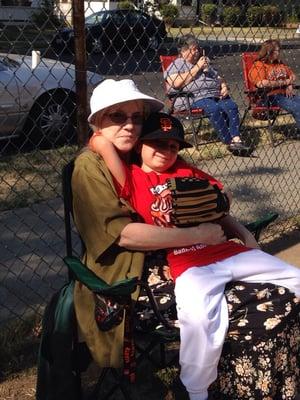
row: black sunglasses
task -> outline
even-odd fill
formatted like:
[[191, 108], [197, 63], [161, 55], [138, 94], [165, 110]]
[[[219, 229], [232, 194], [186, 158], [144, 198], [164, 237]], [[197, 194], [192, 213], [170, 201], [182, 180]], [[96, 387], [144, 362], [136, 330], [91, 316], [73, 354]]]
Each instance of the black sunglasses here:
[[127, 115], [126, 113], [117, 111], [104, 115], [108, 116], [112, 123], [119, 124], [121, 125], [126, 123], [128, 119], [130, 119], [134, 125], [142, 125], [144, 120], [143, 114], [136, 112], [138, 113], [134, 113], [131, 115]]

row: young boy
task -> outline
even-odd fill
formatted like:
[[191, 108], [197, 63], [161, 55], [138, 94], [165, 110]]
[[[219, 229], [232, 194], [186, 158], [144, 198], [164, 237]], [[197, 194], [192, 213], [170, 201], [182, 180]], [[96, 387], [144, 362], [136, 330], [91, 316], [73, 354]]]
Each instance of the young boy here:
[[[181, 379], [187, 389], [191, 400], [203, 400], [208, 398], [208, 387], [217, 378], [217, 368], [228, 326], [228, 313], [224, 292], [225, 284], [231, 281], [260, 282], [268, 282], [286, 287], [300, 297], [300, 270], [259, 250], [258, 245], [251, 233], [231, 216], [227, 215], [218, 221], [226, 232], [233, 232], [244, 244], [228, 241], [222, 244], [206, 246], [200, 243], [192, 246], [178, 249], [167, 249], [167, 257], [172, 276], [175, 280], [175, 291], [181, 340], [180, 351]], [[184, 131], [181, 123], [175, 118], [163, 113], [154, 113], [145, 121], [136, 150], [141, 159], [140, 166], [132, 163], [129, 167], [122, 162], [112, 143], [96, 132], [90, 140], [90, 148], [102, 156], [114, 178], [119, 196], [127, 200], [146, 223], [171, 227], [172, 195], [166, 183], [168, 178], [179, 177], [195, 177], [208, 180], [223, 190], [222, 184], [206, 173], [189, 165], [178, 157], [178, 150], [192, 146], [184, 140]]]

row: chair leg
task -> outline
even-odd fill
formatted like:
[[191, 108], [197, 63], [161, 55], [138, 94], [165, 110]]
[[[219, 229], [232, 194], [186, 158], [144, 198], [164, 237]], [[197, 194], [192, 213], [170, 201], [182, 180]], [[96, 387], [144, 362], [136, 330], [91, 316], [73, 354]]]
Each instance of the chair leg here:
[[268, 132], [270, 139], [272, 148], [273, 147], [275, 147], [275, 143], [273, 127], [278, 115], [279, 115], [279, 112], [277, 112], [272, 118], [268, 112]]
[[271, 123], [269, 122], [272, 122], [268, 120], [268, 133], [270, 140], [272, 148], [273, 147], [275, 146], [274, 141], [273, 131], [272, 127], [273, 127]]
[[241, 128], [249, 112], [250, 108], [248, 107], [244, 112], [242, 119], [241, 118], [240, 123], [239, 127]]
[[[132, 400], [136, 399], [136, 394], [135, 396], [134, 389], [135, 389], [134, 384], [131, 383], [122, 376], [121, 375], [121, 379], [119, 376], [119, 383], [118, 385], [121, 392], [125, 400]], [[114, 375], [115, 375], [116, 380], [118, 378], [118, 374], [116, 370], [112, 370]]]
[[103, 368], [95, 386], [91, 394], [89, 395], [88, 400], [97, 400], [99, 393], [101, 387], [104, 380], [108, 373], [109, 369], [110, 368]]
[[144, 348], [136, 344], [136, 349], [138, 350], [139, 354], [136, 359], [137, 364], [141, 362], [142, 360], [146, 359], [151, 362], [151, 364], [158, 368], [163, 364], [164, 360], [164, 358], [162, 363], [162, 358], [165, 355], [162, 355], [162, 351], [161, 347], [159, 348], [160, 352], [160, 357], [159, 361], [155, 359], [154, 355], [152, 353], [157, 346], [161, 346], [160, 340], [154, 339], [147, 344]]
[[275, 118], [274, 120], [270, 118], [269, 113], [268, 116], [268, 127], [267, 127], [270, 140], [272, 148], [273, 147], [275, 146], [274, 142], [273, 129], [273, 125], [275, 121]]
[[115, 392], [119, 389], [121, 392], [124, 400], [134, 400], [135, 396], [131, 396], [131, 390], [133, 389], [133, 385], [131, 383], [126, 381], [126, 380], [119, 371], [113, 368], [104, 368], [101, 373], [101, 374], [93, 391], [89, 397], [88, 396], [88, 400], [100, 400], [99, 394], [100, 390], [104, 383], [104, 381], [108, 374], [110, 372], [115, 382], [111, 388], [106, 393], [101, 396], [101, 400], [106, 400], [110, 399]]
[[194, 145], [196, 149], [198, 148], [198, 144], [197, 135], [198, 132], [196, 128], [195, 127], [194, 121], [192, 116], [190, 120], [191, 122], [192, 130]]
[[[200, 116], [199, 121], [196, 131], [196, 135], [198, 136], [201, 128], [202, 126], [202, 122], [203, 118], [201, 117]], [[198, 145], [198, 142], [197, 143]]]
[[166, 366], [166, 352], [165, 345], [166, 344], [162, 343], [160, 345], [160, 361], [162, 365], [162, 366]]

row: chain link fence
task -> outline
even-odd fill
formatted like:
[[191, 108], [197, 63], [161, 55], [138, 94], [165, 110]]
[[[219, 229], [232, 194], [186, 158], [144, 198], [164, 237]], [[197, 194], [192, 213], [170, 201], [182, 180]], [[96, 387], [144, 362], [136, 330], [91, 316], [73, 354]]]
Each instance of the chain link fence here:
[[[95, 85], [103, 78], [132, 78], [141, 90], [166, 102], [164, 83], [159, 56], [176, 54], [178, 40], [183, 34], [194, 33], [213, 65], [225, 79], [230, 88], [230, 94], [238, 105], [241, 118], [248, 106], [244, 87], [241, 54], [248, 51], [256, 51], [264, 40], [273, 38], [281, 41], [283, 59], [300, 77], [300, 8], [297, 1], [274, 2], [236, 1], [223, 0], [207, 2], [185, 0], [176, 4], [149, 2], [90, 2], [55, 2], [44, 0], [30, 8], [28, 2], [1, 1], [0, 44], [1, 49], [0, 62], [0, 247], [1, 251], [0, 288], [0, 327], [9, 326], [13, 333], [17, 322], [29, 319], [38, 320], [45, 305], [51, 296], [68, 278], [62, 261], [65, 251], [62, 196], [61, 198], [61, 171], [64, 164], [74, 157], [78, 149], [78, 143], [83, 144], [88, 137], [86, 100]], [[185, 158], [223, 181], [232, 190], [234, 198], [232, 212], [243, 222], [248, 222], [271, 212], [278, 212], [281, 220], [263, 236], [266, 241], [299, 225], [300, 181], [300, 143], [293, 134], [299, 132], [291, 115], [280, 116], [273, 127], [277, 146], [271, 147], [266, 121], [254, 119], [250, 113], [242, 124], [241, 135], [255, 147], [250, 157], [235, 157], [221, 141], [209, 141], [215, 134], [210, 125], [204, 125], [200, 132], [201, 144], [183, 154]], [[186, 123], [187, 139], [191, 139], [190, 126]]]

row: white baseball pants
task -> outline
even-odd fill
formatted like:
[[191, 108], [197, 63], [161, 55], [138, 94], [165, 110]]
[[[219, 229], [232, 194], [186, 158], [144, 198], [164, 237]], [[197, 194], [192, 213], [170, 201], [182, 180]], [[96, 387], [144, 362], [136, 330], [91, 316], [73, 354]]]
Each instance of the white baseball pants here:
[[285, 287], [300, 297], [300, 269], [288, 264], [283, 261], [260, 250], [253, 249], [204, 267], [191, 267], [176, 279], [175, 290], [181, 341], [180, 352], [181, 379], [187, 390], [191, 400], [206, 400], [208, 395], [207, 390], [209, 386], [217, 377], [217, 368], [228, 326], [228, 313], [226, 299], [224, 295], [224, 289], [226, 284], [231, 281], [242, 281], [252, 283], [272, 283], [276, 285]]

